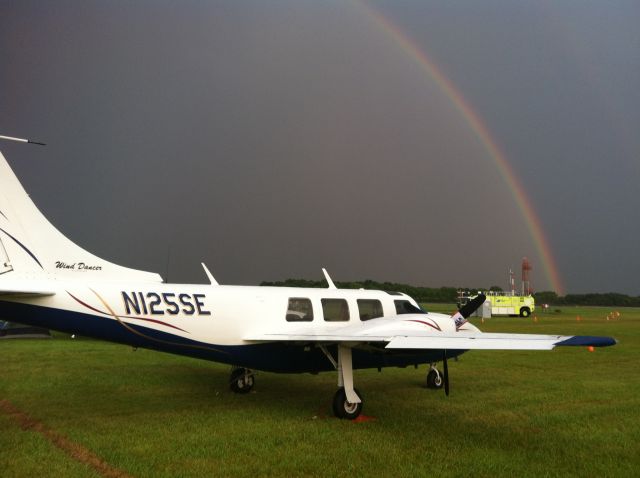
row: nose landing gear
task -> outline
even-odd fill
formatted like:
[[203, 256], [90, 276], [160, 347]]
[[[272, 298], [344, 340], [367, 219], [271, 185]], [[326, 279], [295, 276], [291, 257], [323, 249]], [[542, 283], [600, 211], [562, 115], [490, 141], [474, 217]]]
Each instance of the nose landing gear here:
[[427, 388], [436, 389], [440, 389], [444, 386], [444, 381], [442, 373], [436, 368], [436, 363], [430, 364], [430, 369], [427, 375], [426, 380], [426, 384]]

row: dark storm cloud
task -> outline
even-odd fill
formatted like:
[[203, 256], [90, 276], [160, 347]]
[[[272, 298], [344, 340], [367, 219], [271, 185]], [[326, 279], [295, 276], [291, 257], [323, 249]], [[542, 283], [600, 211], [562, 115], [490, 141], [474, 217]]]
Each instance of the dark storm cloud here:
[[410, 2], [402, 9], [388, 9], [431, 55], [468, 98], [487, 123], [523, 182], [539, 214], [569, 291], [620, 290], [638, 294], [639, 287], [632, 277], [640, 264], [633, 242], [640, 232], [637, 219], [638, 195], [635, 187], [640, 179], [640, 138], [637, 133], [640, 125], [640, 58], [637, 54], [640, 43], [640, 32], [635, 26], [640, 18], [638, 2], [566, 2], [556, 3], [514, 2], [448, 3], [437, 8], [426, 2]]
[[[198, 263], [204, 260], [223, 283], [251, 283], [294, 276], [319, 277], [323, 265], [338, 279], [372, 278], [428, 285], [505, 284], [506, 272], [526, 254], [534, 261], [534, 286], [549, 288], [526, 224], [503, 179], [462, 118], [430, 77], [352, 2], [76, 2], [5, 2], [0, 20], [0, 39], [2, 47], [0, 133], [38, 137], [50, 144], [40, 150], [4, 144], [1, 149], [40, 208], [63, 232], [87, 249], [116, 262], [165, 274], [169, 257], [170, 281], [202, 281]], [[633, 4], [539, 6], [524, 2], [384, 2], [374, 5], [431, 55], [468, 99], [502, 145], [538, 211], [569, 291], [612, 290], [640, 293], [631, 280], [639, 265], [633, 238], [638, 236], [637, 206], [639, 101], [638, 10]]]

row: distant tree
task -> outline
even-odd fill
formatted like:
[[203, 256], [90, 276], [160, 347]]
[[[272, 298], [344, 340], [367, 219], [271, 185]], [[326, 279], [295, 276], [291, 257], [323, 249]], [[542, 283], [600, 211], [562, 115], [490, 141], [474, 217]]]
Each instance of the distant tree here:
[[536, 304], [544, 304], [559, 305], [559, 297], [555, 292], [551, 291], [540, 291], [542, 292], [537, 292], [533, 294]]

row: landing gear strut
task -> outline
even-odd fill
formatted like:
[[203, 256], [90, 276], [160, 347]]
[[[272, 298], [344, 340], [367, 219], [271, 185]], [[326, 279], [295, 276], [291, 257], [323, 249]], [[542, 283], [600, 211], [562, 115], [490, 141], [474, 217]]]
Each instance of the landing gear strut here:
[[426, 378], [426, 382], [427, 388], [436, 389], [441, 389], [444, 384], [443, 376], [441, 372], [437, 369], [435, 364], [430, 364], [430, 369], [428, 373]]
[[234, 367], [231, 372], [230, 379], [230, 387], [233, 392], [240, 393], [248, 393], [253, 388], [255, 381], [254, 375], [252, 371], [248, 369], [240, 367]]
[[338, 389], [334, 396], [333, 403], [333, 410], [336, 417], [344, 419], [355, 419], [361, 414], [363, 403], [360, 395], [358, 391], [354, 389], [353, 384], [352, 348], [344, 345], [338, 345], [338, 360], [337, 364], [338, 378]]

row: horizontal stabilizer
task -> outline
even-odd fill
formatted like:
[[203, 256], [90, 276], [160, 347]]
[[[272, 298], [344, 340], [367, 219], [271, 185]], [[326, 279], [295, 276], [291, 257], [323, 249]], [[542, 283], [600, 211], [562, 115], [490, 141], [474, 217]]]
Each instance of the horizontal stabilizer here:
[[4, 281], [0, 281], [0, 297], [5, 296], [49, 296], [57, 294], [51, 287], [47, 287], [46, 284], [41, 284], [36, 281], [32, 283], [25, 281]]

